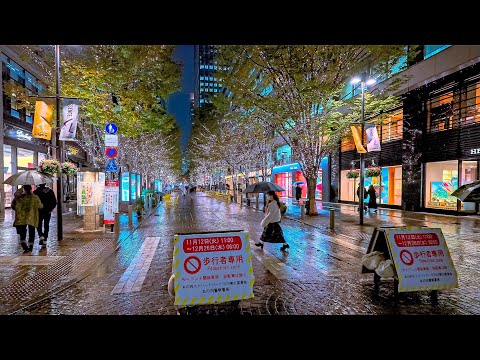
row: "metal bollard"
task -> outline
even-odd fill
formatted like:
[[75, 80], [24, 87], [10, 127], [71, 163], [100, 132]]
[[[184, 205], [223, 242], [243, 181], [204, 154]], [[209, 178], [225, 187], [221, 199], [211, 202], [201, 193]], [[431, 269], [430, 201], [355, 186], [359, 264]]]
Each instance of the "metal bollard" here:
[[329, 209], [330, 213], [330, 226], [329, 228], [333, 230], [334, 228], [334, 217], [335, 209], [333, 208], [331, 208]]
[[242, 208], [243, 204], [243, 196], [241, 193], [240, 198], [240, 205]]
[[259, 196], [260, 195], [256, 194], [256, 209], [259, 209]]
[[152, 208], [153, 206], [153, 198], [151, 195], [149, 198], [149, 208]]
[[119, 214], [118, 212], [114, 214], [114, 227], [115, 239], [117, 239], [118, 241], [120, 229]]
[[132, 219], [133, 205], [128, 205], [128, 221], [130, 227], [133, 223]]
[[301, 219], [304, 220], [305, 218], [305, 205], [302, 201], [301, 208]]

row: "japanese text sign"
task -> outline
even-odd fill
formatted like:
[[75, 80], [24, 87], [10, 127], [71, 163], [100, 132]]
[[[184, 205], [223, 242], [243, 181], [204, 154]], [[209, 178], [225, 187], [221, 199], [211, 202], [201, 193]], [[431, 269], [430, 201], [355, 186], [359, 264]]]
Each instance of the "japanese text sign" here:
[[104, 199], [104, 224], [114, 224], [114, 214], [119, 211], [119, 180], [105, 180]]
[[448, 289], [458, 287], [458, 283], [457, 274], [442, 232], [440, 228], [410, 227], [404, 227], [400, 228], [396, 228], [384, 229], [399, 280], [399, 292], [434, 290]]
[[198, 234], [176, 235], [174, 242], [174, 254], [172, 270], [175, 275], [175, 305], [188, 305], [211, 304], [253, 298], [253, 285], [254, 281], [252, 261], [248, 232], [242, 231], [233, 232]]

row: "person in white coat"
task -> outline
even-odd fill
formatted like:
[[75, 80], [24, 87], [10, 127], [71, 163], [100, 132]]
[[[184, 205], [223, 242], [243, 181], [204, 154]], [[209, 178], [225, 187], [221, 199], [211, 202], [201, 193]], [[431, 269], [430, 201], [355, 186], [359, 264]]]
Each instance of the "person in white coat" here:
[[281, 243], [284, 245], [279, 249], [284, 252], [289, 246], [284, 237], [283, 231], [280, 225], [281, 220], [280, 201], [278, 197], [274, 191], [270, 191], [267, 193], [268, 199], [268, 203], [265, 216], [261, 223], [261, 224], [264, 229], [259, 242], [254, 244], [263, 249], [264, 242], [277, 243]]

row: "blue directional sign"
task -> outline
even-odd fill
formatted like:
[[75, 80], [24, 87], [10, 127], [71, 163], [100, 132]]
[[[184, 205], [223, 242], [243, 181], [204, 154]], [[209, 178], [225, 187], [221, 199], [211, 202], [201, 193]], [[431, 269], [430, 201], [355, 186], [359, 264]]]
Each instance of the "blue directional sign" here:
[[117, 164], [116, 164], [114, 159], [110, 159], [110, 160], [106, 167], [106, 172], [118, 172], [118, 168]]
[[118, 129], [118, 127], [113, 123], [108, 123], [105, 128], [105, 129], [107, 133], [112, 135], [117, 133]]

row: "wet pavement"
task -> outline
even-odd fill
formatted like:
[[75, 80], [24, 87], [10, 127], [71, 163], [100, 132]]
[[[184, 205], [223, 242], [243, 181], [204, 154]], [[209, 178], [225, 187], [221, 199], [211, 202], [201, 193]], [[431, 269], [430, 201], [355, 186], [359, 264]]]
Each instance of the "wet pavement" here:
[[[335, 230], [329, 230], [329, 210], [319, 207], [320, 215], [300, 220], [300, 206], [289, 202], [287, 213], [281, 224], [291, 249], [285, 252], [280, 251], [280, 244], [266, 244], [263, 251], [253, 246], [254, 286], [254, 298], [234, 304], [199, 306], [189, 309], [190, 313], [251, 315], [262, 314], [480, 314], [480, 265], [480, 219], [405, 212], [380, 208], [378, 214], [365, 215], [365, 226], [358, 226], [358, 214], [354, 207], [336, 204]], [[252, 208], [211, 198], [200, 192], [181, 198], [177, 206], [161, 204], [133, 234], [123, 228], [120, 241], [105, 246], [102, 260], [92, 264], [93, 257], [81, 278], [77, 277], [62, 291], [17, 309], [16, 314], [177, 314], [177, 309], [167, 291], [167, 283], [170, 276], [174, 233], [181, 232], [232, 230], [244, 229], [250, 232], [252, 245], [260, 237], [263, 212]], [[361, 257], [365, 252], [374, 226], [388, 226], [407, 225], [423, 225], [442, 228], [458, 273], [460, 288], [440, 291], [437, 303], [432, 303], [428, 292], [403, 293], [394, 301], [392, 281], [382, 281], [378, 292], [374, 291], [373, 274], [361, 274]], [[3, 269], [8, 266], [23, 267], [18, 264], [5, 266], [0, 260], [0, 282], [8, 286], [19, 281]], [[54, 246], [49, 256], [68, 256], [61, 241], [59, 252], [54, 252]], [[56, 260], [49, 264], [37, 265], [47, 270], [61, 260]], [[10, 255], [1, 247], [2, 258]], [[33, 273], [38, 271], [35, 267], [25, 266]], [[116, 246], [115, 252], [107, 246]], [[0, 287], [0, 299], [3, 293]]]

